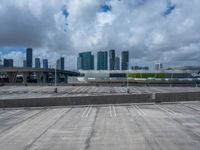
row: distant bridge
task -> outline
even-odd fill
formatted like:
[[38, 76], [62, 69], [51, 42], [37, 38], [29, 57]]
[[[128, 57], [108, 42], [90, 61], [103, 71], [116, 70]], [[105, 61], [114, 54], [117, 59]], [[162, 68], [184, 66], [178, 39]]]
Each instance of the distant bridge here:
[[[12, 83], [16, 83], [17, 81], [17, 77], [20, 76], [22, 80], [23, 83], [26, 83], [34, 80], [34, 82], [41, 83], [46, 83], [51, 82], [54, 80], [55, 82], [55, 69], [51, 68], [46, 68], [48, 69], [42, 68], [36, 68], [18, 67], [1, 67], [0, 69], [0, 73], [2, 81], [4, 80], [2, 79], [8, 79], [7, 82]], [[58, 69], [56, 70], [57, 74], [57, 81], [63, 80], [61, 81], [67, 83], [68, 77], [69, 76], [78, 76], [81, 74], [78, 72], [66, 70], [58, 70]]]

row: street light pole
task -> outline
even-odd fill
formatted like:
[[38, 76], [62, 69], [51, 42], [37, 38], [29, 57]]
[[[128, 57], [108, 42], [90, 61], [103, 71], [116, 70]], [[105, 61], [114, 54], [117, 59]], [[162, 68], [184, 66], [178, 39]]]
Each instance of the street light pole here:
[[127, 75], [127, 91], [125, 92], [130, 93], [129, 86], [128, 73], [128, 69], [126, 75], [127, 73], [126, 77]]
[[57, 68], [55, 64], [55, 85], [54, 92], [57, 93], [58, 92], [57, 87]]

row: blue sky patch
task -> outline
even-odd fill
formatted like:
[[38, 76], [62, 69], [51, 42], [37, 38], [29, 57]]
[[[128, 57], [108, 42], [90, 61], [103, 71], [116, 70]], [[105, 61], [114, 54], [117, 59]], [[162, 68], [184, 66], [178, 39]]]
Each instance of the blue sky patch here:
[[63, 6], [61, 10], [63, 15], [65, 16], [66, 19], [69, 15], [69, 11], [68, 13], [66, 6]]
[[169, 15], [175, 10], [176, 6], [177, 5], [169, 5], [163, 14], [164, 16], [168, 16]]
[[100, 12], [108, 12], [112, 10], [112, 6], [111, 5], [103, 4], [105, 5], [101, 5], [100, 8]]
[[26, 50], [26, 48], [0, 48], [0, 53], [1, 51], [3, 55], [7, 54], [13, 51], [20, 52], [25, 52]]

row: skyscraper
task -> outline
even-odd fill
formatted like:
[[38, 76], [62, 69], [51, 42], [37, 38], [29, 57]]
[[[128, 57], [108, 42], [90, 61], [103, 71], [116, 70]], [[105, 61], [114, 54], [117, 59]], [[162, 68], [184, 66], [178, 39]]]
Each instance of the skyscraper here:
[[64, 64], [65, 60], [64, 57], [60, 57], [60, 59], [57, 59], [57, 69], [62, 70], [64, 70], [65, 69]]
[[4, 67], [13, 67], [13, 59], [4, 59]]
[[40, 58], [35, 58], [35, 68], [41, 68]]
[[155, 66], [155, 70], [159, 71], [159, 70], [163, 69], [163, 65], [160, 63], [156, 63]]
[[43, 59], [43, 68], [47, 69], [48, 67], [48, 59]]
[[79, 55], [77, 59], [77, 69], [80, 70], [94, 70], [94, 55], [92, 55], [90, 51], [88, 52], [79, 53]]
[[58, 70], [61, 70], [61, 60], [59, 59], [57, 59], [57, 64], [56, 65], [58, 66], [56, 66]]
[[0, 67], [2, 67], [3, 66], [1, 57], [0, 59]]
[[115, 50], [110, 50], [109, 53], [109, 68], [110, 70], [114, 70], [115, 66]]
[[77, 59], [77, 69], [80, 70], [82, 69], [82, 57], [80, 55], [80, 53]]
[[32, 48], [27, 48], [26, 51], [26, 67], [32, 67], [32, 56], [33, 58], [32, 53]]
[[120, 58], [119, 57], [115, 57], [115, 68], [113, 69], [117, 70], [120, 70]]
[[26, 67], [27, 63], [26, 64], [26, 60], [23, 60], [23, 67]]
[[94, 55], [91, 55], [90, 66], [92, 71], [93, 69], [94, 71]]
[[61, 66], [61, 70], [64, 70], [65, 68], [65, 61], [64, 57], [61, 57], [60, 60]]
[[128, 70], [129, 68], [129, 51], [122, 51], [121, 56], [122, 57], [121, 60], [121, 69], [124, 70]]
[[97, 70], [107, 70], [108, 68], [108, 52], [106, 51], [100, 51], [98, 52], [97, 53]]

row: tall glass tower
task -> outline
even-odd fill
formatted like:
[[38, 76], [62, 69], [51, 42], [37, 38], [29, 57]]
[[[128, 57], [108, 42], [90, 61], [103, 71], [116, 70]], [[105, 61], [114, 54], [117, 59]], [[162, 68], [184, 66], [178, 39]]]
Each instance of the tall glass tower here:
[[35, 68], [41, 68], [40, 58], [35, 58]]
[[98, 52], [97, 53], [97, 70], [107, 70], [108, 68], [108, 52], [106, 51], [100, 51]]
[[115, 66], [115, 50], [110, 50], [109, 53], [109, 70], [114, 70]]
[[77, 59], [77, 69], [80, 70], [94, 70], [94, 55], [91, 54], [91, 51], [87, 52], [79, 53], [79, 55]]
[[121, 55], [122, 53], [121, 64], [121, 69], [124, 70], [128, 70], [129, 66], [129, 51], [122, 51]]
[[26, 67], [32, 67], [32, 60], [33, 56], [32, 52], [32, 48], [27, 48], [26, 51]]
[[48, 69], [48, 59], [43, 59], [43, 68]]
[[120, 58], [119, 57], [115, 57], [115, 68], [113, 69], [117, 70], [120, 70]]
[[60, 59], [61, 66], [61, 70], [64, 70], [65, 68], [65, 64], [64, 66], [65, 62], [64, 56], [63, 58], [62, 56]]

